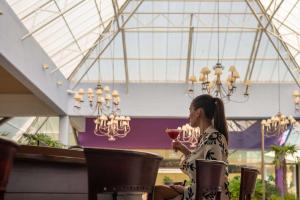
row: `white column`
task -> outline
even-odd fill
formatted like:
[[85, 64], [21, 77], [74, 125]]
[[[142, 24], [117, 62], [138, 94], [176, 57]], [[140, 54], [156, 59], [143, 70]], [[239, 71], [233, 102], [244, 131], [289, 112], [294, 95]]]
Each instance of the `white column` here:
[[70, 120], [69, 116], [60, 116], [59, 119], [59, 141], [65, 145], [69, 145], [69, 134], [71, 131]]

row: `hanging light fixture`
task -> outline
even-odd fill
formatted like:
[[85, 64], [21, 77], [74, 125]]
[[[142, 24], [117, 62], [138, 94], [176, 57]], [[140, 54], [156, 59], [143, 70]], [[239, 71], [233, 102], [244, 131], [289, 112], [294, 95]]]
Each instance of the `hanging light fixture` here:
[[[281, 83], [280, 79], [279, 56], [277, 60], [278, 86], [278, 113], [274, 116], [268, 119], [262, 120], [261, 125], [263, 126], [264, 130], [264, 132], [268, 135], [278, 135], [283, 133], [289, 126], [293, 127], [297, 122], [292, 115], [288, 117], [286, 116], [281, 113], [281, 99], [280, 97], [281, 89], [280, 85]], [[295, 103], [297, 102], [298, 104], [298, 100], [300, 95], [298, 91], [294, 91], [293, 95], [295, 96]]]
[[[122, 138], [126, 136], [130, 131], [130, 124], [131, 118], [128, 116], [124, 116], [120, 115], [120, 96], [118, 91], [114, 89], [114, 60], [112, 62], [113, 72], [113, 89], [111, 93], [109, 86], [102, 87], [100, 79], [100, 61], [98, 58], [98, 83], [96, 89], [88, 88], [86, 92], [82, 88], [75, 92], [74, 97], [75, 103], [74, 107], [81, 109], [81, 104], [87, 101], [89, 105], [96, 113], [96, 119], [94, 120], [95, 126], [94, 130], [94, 134], [98, 136], [107, 136], [109, 141], [115, 141], [117, 137]], [[113, 46], [112, 54], [114, 54], [114, 44]], [[112, 55], [113, 60], [115, 55]]]
[[[264, 180], [265, 180], [264, 170], [265, 172], [264, 163], [264, 139], [265, 135], [270, 136], [276, 135], [280, 135], [288, 129], [292, 129], [300, 124], [295, 120], [293, 116], [288, 117], [282, 114], [280, 110], [280, 99], [281, 101], [280, 96], [281, 91], [280, 84], [280, 79], [279, 60], [279, 56], [277, 60], [278, 80], [278, 110], [279, 110], [277, 114], [268, 119], [265, 119], [261, 121], [261, 175], [263, 181]], [[265, 194], [265, 184], [262, 180], [262, 183], [263, 198], [264, 200]], [[279, 48], [279, 40], [278, 42], [278, 50]], [[297, 93], [294, 94], [298, 95]]]
[[195, 148], [197, 146], [200, 135], [200, 128], [198, 127], [194, 128], [189, 125], [190, 124], [186, 124], [181, 127], [178, 127], [177, 129], [182, 131], [178, 138], [179, 141], [190, 144], [191, 149], [192, 148]]
[[[230, 98], [236, 90], [237, 86], [236, 85], [237, 81], [240, 77], [240, 75], [235, 66], [233, 65], [229, 67], [229, 73], [228, 77], [226, 81], [226, 87], [224, 83], [222, 83], [221, 76], [223, 73], [224, 67], [221, 62], [219, 52], [220, 54], [220, 39], [219, 32], [220, 34], [219, 27], [220, 27], [219, 22], [219, 0], [218, 0], [217, 7], [217, 55], [217, 62], [213, 68], [213, 70], [210, 70], [209, 66], [203, 67], [200, 71], [200, 75], [198, 81], [195, 75], [191, 75], [189, 78], [190, 87], [189, 89], [189, 93], [194, 93], [194, 87], [195, 83], [200, 83], [201, 85], [201, 89], [203, 93], [206, 93], [223, 99], [226, 98], [229, 100], [233, 100]], [[249, 88], [251, 83], [248, 79], [244, 83], [246, 87], [244, 94], [244, 98], [249, 96]], [[213, 73], [214, 77], [211, 81], [210, 77], [210, 74]]]

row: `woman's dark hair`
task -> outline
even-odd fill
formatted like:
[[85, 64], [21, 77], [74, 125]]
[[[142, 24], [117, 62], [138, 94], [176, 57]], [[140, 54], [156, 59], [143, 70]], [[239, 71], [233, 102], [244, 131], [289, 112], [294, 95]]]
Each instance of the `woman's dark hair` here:
[[219, 98], [215, 97], [211, 97], [213, 96], [207, 94], [203, 94], [196, 97], [192, 102], [192, 106], [193, 106], [195, 110], [201, 107], [204, 111], [206, 118], [210, 120], [214, 119], [214, 126], [220, 133], [224, 135], [228, 143], [228, 133], [227, 124], [225, 116], [224, 106], [223, 101]]

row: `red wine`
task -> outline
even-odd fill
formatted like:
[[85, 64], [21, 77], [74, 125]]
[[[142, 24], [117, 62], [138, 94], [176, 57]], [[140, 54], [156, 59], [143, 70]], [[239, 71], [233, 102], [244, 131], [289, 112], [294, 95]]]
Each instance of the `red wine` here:
[[167, 129], [166, 132], [169, 136], [171, 139], [175, 140], [178, 136], [180, 132], [180, 130], [176, 129]]

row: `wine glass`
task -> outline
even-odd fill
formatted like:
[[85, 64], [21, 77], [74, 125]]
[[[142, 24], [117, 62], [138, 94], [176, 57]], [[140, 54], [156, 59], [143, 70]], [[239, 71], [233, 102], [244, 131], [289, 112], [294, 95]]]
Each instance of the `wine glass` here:
[[[182, 130], [178, 129], [168, 129], [168, 127], [165, 131], [172, 140], [172, 142], [176, 142], [174, 141], [178, 138], [179, 134], [183, 131]], [[173, 152], [172, 157], [176, 157], [176, 153], [174, 153]], [[174, 150], [174, 152], [177, 152], [177, 150]]]
[[165, 131], [172, 140], [173, 143], [175, 141], [182, 130], [176, 129], [168, 129], [168, 127]]

